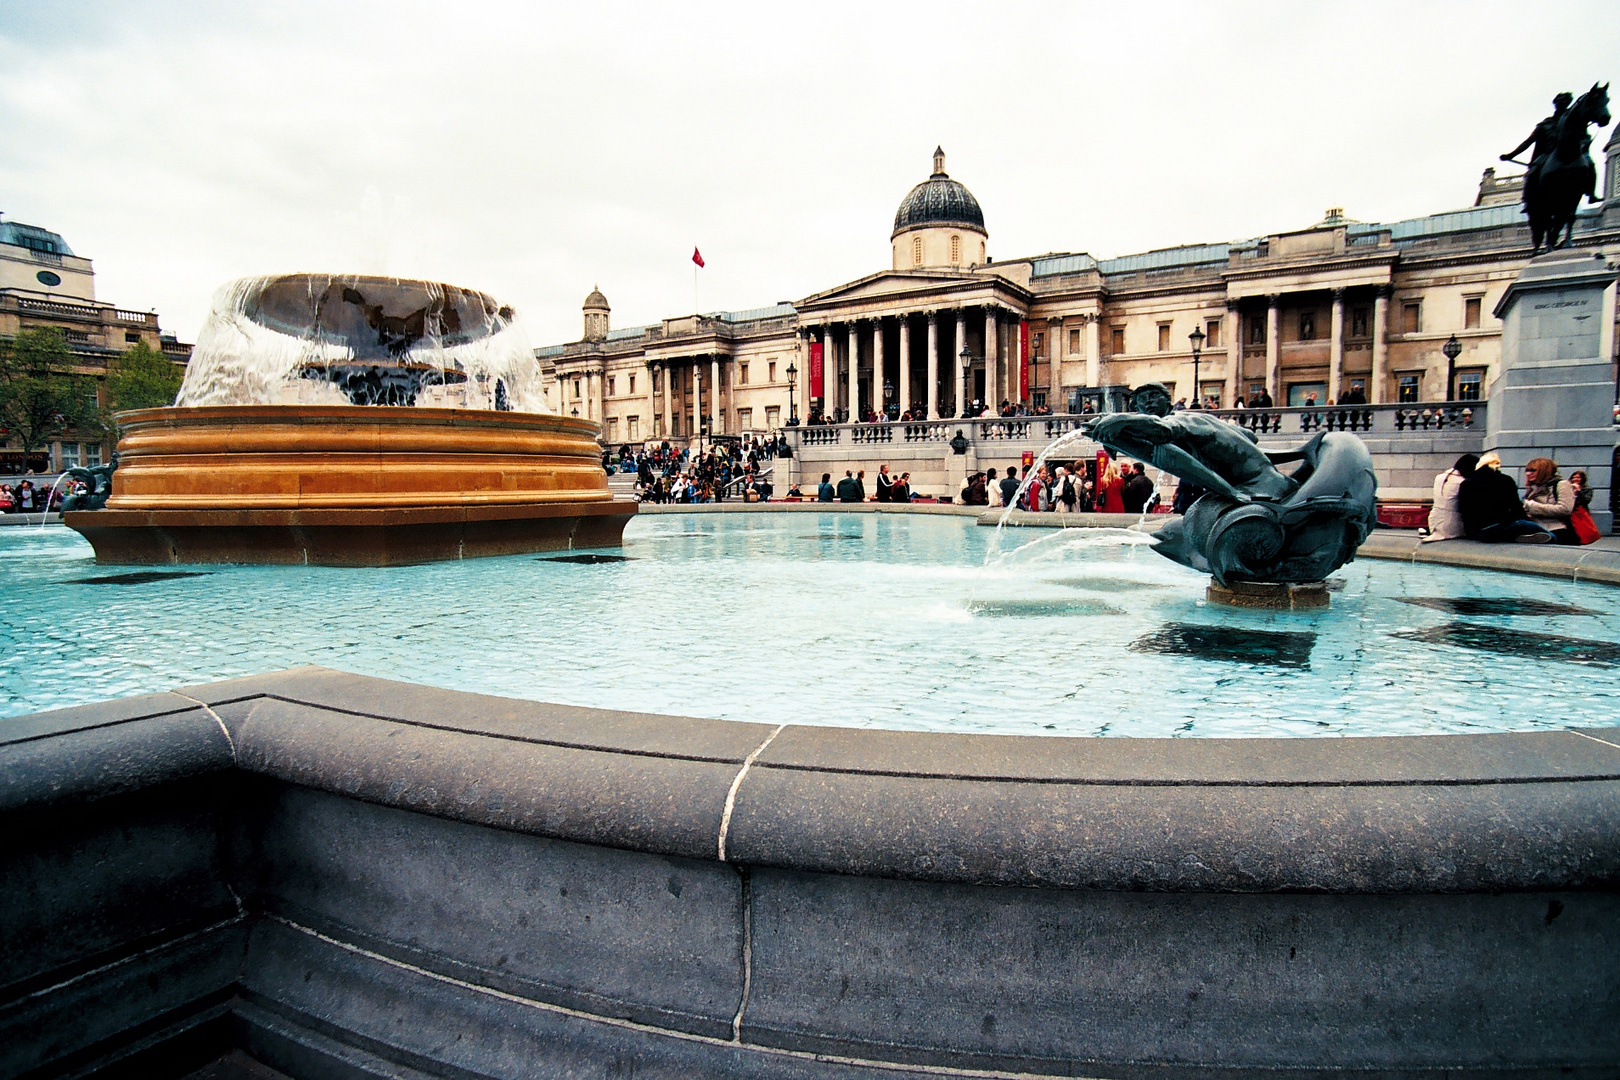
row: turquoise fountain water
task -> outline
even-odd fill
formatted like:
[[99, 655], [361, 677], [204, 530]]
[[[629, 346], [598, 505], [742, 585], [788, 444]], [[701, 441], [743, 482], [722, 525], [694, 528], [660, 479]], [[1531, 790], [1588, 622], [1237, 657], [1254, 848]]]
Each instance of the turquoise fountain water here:
[[627, 529], [622, 561], [569, 561], [529, 556], [385, 569], [274, 567], [176, 567], [129, 574], [93, 565], [89, 546], [66, 529], [0, 529], [0, 586], [9, 600], [0, 622], [0, 717], [311, 663], [463, 690], [575, 704], [743, 720], [1038, 735], [1371, 735], [1495, 731], [1606, 724], [1620, 713], [1620, 591], [1551, 580], [1362, 559], [1342, 569], [1332, 610], [1317, 614], [1256, 613], [1207, 605], [1204, 577], [1112, 537], [1081, 530], [1010, 530], [1005, 550], [984, 565], [994, 531], [961, 518], [822, 514], [641, 516]]

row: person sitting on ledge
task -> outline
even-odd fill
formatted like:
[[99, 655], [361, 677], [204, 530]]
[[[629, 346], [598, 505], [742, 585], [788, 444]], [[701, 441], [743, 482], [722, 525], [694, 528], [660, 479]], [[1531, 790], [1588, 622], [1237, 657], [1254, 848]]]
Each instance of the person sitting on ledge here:
[[1570, 520], [1576, 506], [1575, 486], [1561, 477], [1554, 460], [1539, 456], [1526, 464], [1526, 489], [1523, 502], [1528, 516], [1550, 531], [1555, 541], [1560, 544], [1575, 546], [1580, 544]]
[[851, 503], [858, 503], [864, 501], [864, 495], [851, 470], [847, 470], [844, 478], [837, 483], [837, 497], [840, 502]]
[[1501, 459], [1494, 451], [1481, 456], [1473, 475], [1463, 482], [1459, 490], [1458, 503], [1466, 538], [1485, 543], [1509, 542], [1532, 543], [1549, 543], [1554, 538], [1548, 530], [1528, 518], [1514, 481], [1500, 472]]
[[909, 479], [909, 472], [902, 474], [892, 485], [891, 489], [890, 502], [907, 503], [911, 501], [911, 493]]
[[1459, 496], [1462, 485], [1476, 470], [1480, 458], [1472, 454], [1464, 454], [1457, 460], [1452, 468], [1436, 477], [1433, 490], [1433, 500], [1425, 533], [1420, 536], [1423, 543], [1462, 538], [1466, 535], [1462, 517], [1459, 508]]
[[831, 482], [831, 473], [823, 473], [817, 492], [818, 501], [824, 503], [832, 503], [835, 498], [835, 490]]

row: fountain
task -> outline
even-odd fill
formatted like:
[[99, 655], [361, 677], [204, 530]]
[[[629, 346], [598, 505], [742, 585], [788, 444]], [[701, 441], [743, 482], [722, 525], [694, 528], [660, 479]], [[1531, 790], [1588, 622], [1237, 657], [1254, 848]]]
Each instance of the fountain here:
[[118, 463], [105, 509], [69, 511], [63, 520], [92, 542], [99, 562], [118, 564], [233, 562], [383, 565], [578, 547], [617, 546], [635, 505], [611, 499], [600, 463], [596, 423], [547, 413], [537, 366], [510, 309], [485, 294], [444, 284], [379, 277], [294, 274], [233, 281], [218, 292], [174, 407], [122, 413]]
[[[1130, 395], [1135, 412], [1106, 415], [1084, 426], [1085, 433], [1111, 450], [1143, 460], [1205, 490], [1181, 519], [1158, 531], [1154, 549], [1166, 557], [1214, 577], [1207, 594], [1210, 600], [1237, 606], [1295, 609], [1328, 606], [1327, 575], [1350, 561], [1375, 526], [1377, 480], [1368, 450], [1358, 437], [1348, 432], [1322, 432], [1292, 452], [1270, 453], [1260, 450], [1252, 434], [1238, 426], [1194, 410], [1171, 414], [1170, 393], [1160, 384], [1148, 383]], [[1289, 476], [1276, 465], [1295, 461], [1303, 463]]]

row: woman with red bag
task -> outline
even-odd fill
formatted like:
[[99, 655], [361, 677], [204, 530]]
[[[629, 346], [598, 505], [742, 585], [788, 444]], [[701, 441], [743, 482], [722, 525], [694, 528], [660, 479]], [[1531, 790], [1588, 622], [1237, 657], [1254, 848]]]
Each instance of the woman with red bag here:
[[1581, 545], [1594, 543], [1601, 535], [1589, 511], [1592, 495], [1585, 470], [1577, 470], [1571, 474], [1569, 482], [1575, 493], [1575, 508], [1571, 515], [1570, 523]]
[[1556, 542], [1565, 545], [1577, 545], [1581, 542], [1570, 521], [1576, 506], [1576, 497], [1573, 485], [1561, 476], [1554, 461], [1550, 458], [1538, 457], [1526, 462], [1524, 506], [1527, 516], [1551, 532]]

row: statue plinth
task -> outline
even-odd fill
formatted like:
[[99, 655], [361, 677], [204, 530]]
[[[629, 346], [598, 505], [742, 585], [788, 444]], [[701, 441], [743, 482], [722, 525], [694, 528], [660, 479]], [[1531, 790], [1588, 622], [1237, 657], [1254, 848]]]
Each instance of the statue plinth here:
[[1212, 581], [1206, 590], [1206, 598], [1211, 602], [1236, 607], [1275, 610], [1321, 610], [1330, 606], [1330, 593], [1326, 581], [1296, 584], [1286, 583], [1234, 581], [1224, 586]]

